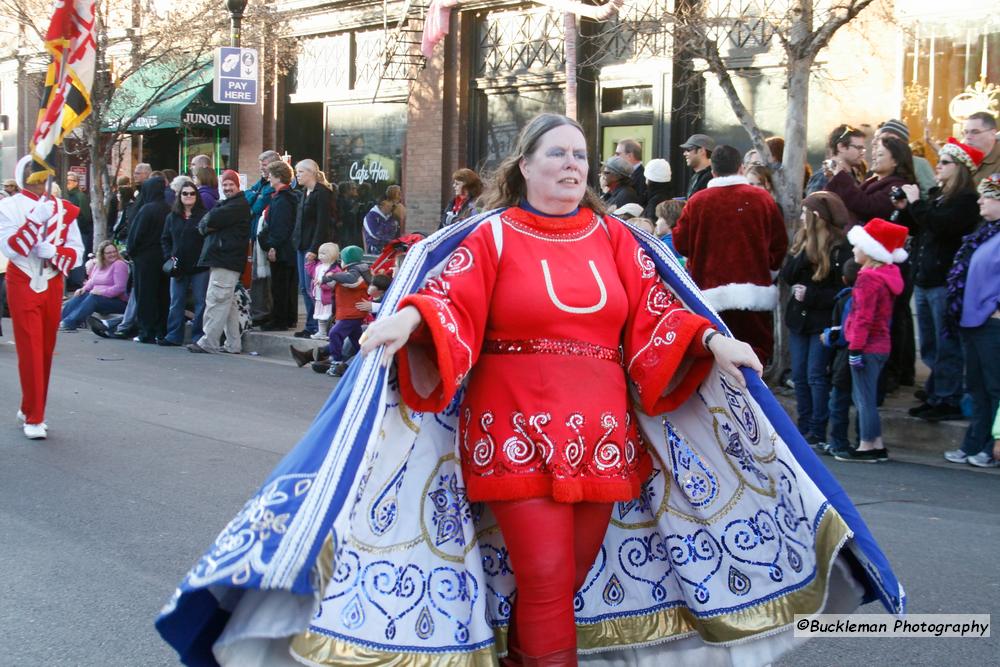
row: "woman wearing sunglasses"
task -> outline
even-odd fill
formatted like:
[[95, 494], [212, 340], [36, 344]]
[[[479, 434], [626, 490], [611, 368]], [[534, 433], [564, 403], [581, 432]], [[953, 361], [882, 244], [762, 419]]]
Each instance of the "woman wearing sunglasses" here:
[[168, 315], [166, 336], [157, 340], [158, 344], [164, 346], [179, 346], [184, 343], [185, 311], [189, 292], [194, 305], [192, 339], [196, 340], [202, 336], [202, 324], [209, 278], [208, 268], [200, 266], [198, 262], [204, 240], [198, 229], [198, 224], [207, 211], [194, 181], [187, 179], [180, 184], [177, 197], [166, 220], [161, 240], [164, 256], [173, 260], [173, 269], [170, 275], [170, 303]]
[[963, 354], [958, 336], [945, 334], [945, 318], [947, 299], [947, 277], [964, 236], [972, 232], [980, 219], [973, 174], [983, 159], [983, 152], [950, 138], [940, 151], [936, 172], [939, 187], [931, 190], [929, 198], [921, 201], [918, 185], [902, 185], [906, 198], [893, 203], [901, 211], [898, 222], [909, 227], [917, 242], [913, 261], [920, 357], [932, 370], [922, 392], [916, 392], [922, 403], [910, 410], [910, 414], [930, 421], [939, 421], [963, 418], [960, 403], [963, 393]]

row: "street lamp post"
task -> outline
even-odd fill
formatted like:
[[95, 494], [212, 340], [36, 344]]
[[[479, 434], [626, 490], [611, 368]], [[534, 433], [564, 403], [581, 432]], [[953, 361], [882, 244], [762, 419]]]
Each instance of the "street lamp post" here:
[[[230, 128], [229, 132], [230, 148], [229, 168], [239, 173], [239, 119], [238, 114], [240, 104], [230, 104]], [[231, 47], [241, 47], [241, 23], [248, 0], [226, 0], [226, 5], [231, 17]]]

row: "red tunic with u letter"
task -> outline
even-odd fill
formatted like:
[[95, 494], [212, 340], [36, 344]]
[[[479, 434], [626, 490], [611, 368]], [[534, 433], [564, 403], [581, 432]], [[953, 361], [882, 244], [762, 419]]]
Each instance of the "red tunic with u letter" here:
[[[416, 411], [440, 411], [446, 408], [468, 375], [467, 390], [461, 404], [459, 441], [462, 466], [469, 500], [480, 501], [549, 497], [562, 502], [610, 502], [636, 498], [652, 467], [631, 412], [633, 400], [647, 415], [665, 412], [685, 401], [707, 375], [713, 360], [701, 342], [709, 321], [690, 312], [660, 280], [651, 260], [621, 222], [584, 208], [569, 216], [549, 217], [516, 207], [500, 211], [469, 234], [448, 260], [442, 272], [399, 304], [416, 306], [424, 321], [397, 356], [403, 400]], [[429, 361], [441, 377], [427, 397], [416, 392], [413, 375]]]

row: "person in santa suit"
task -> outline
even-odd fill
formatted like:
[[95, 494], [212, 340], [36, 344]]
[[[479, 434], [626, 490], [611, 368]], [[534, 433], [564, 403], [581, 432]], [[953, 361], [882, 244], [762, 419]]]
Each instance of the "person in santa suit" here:
[[699, 191], [689, 199], [673, 231], [673, 241], [678, 253], [687, 257], [687, 268], [696, 284], [736, 338], [748, 342], [762, 363], [767, 364], [773, 353], [773, 312], [778, 303], [778, 288], [773, 282], [787, 252], [788, 236], [782, 215], [772, 196], [764, 189], [751, 186], [746, 178], [738, 173], [742, 157], [734, 147], [723, 145], [716, 148], [711, 157], [712, 179], [705, 190]]
[[543, 113], [524, 128], [514, 154], [499, 167], [488, 208], [507, 207], [466, 237], [440, 275], [400, 302], [396, 313], [371, 325], [362, 340], [365, 353], [386, 345], [386, 360], [396, 354], [402, 398], [413, 410], [437, 412], [446, 408], [469, 375], [468, 389], [460, 409], [459, 451], [469, 500], [485, 502], [496, 517], [511, 558], [518, 589], [508, 664], [576, 665], [577, 646], [573, 598], [597, 556], [616, 502], [636, 499], [652, 465], [630, 408], [629, 385], [646, 414], [659, 414], [684, 402], [705, 379], [714, 361], [740, 383], [739, 365], [762, 370], [749, 345], [717, 333], [706, 319], [689, 311], [659, 279], [652, 261], [624, 225], [605, 214], [603, 205], [587, 187], [588, 166], [587, 145], [581, 126], [564, 116]]
[[16, 176], [20, 192], [0, 202], [0, 249], [10, 260], [7, 272], [7, 292], [17, 351], [22, 400], [18, 417], [23, 423], [24, 434], [31, 439], [47, 438], [47, 426], [44, 420], [47, 393], [64, 289], [64, 277], [81, 262], [84, 248], [76, 220], [79, 209], [70, 202], [46, 195], [45, 181], [51, 171], [31, 171], [33, 162], [29, 155], [18, 161]]

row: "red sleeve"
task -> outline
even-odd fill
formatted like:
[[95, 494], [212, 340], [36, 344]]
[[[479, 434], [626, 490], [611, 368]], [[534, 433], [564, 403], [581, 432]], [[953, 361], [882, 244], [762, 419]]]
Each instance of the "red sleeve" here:
[[655, 415], [674, 409], [686, 400], [703, 381], [715, 361], [702, 344], [703, 333], [711, 326], [708, 320], [687, 310], [682, 303], [660, 280], [652, 260], [621, 223], [608, 219], [607, 224], [615, 247], [616, 263], [621, 280], [629, 297], [629, 312], [623, 339], [627, 373], [638, 395], [641, 408], [646, 414]]
[[[441, 274], [430, 279], [418, 292], [403, 299], [398, 307], [415, 306], [421, 314], [422, 324], [396, 356], [402, 398], [409, 407], [417, 411], [438, 412], [446, 408], [477, 360], [482, 346], [489, 307], [496, 278], [498, 258], [492, 238], [490, 225], [484, 224], [470, 234], [449, 258]], [[429, 396], [423, 397], [414, 389], [412, 355], [425, 355], [437, 369], [441, 378]]]
[[769, 247], [769, 270], [776, 271], [780, 269], [787, 253], [789, 243], [788, 234], [781, 211], [775, 202], [770, 202], [771, 214], [770, 222], [771, 226], [771, 241]]

